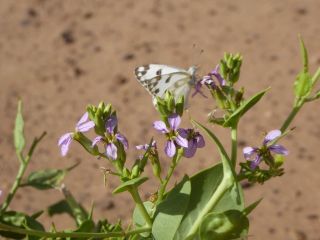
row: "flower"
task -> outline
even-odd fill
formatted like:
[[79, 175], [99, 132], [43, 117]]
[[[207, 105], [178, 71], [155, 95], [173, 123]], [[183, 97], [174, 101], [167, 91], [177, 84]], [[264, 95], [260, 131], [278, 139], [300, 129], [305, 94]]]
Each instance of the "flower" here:
[[[148, 150], [149, 146], [149, 144], [144, 144], [142, 145], [137, 145], [136, 148], [138, 150], [146, 150], [144, 151]], [[151, 147], [154, 147], [156, 149], [157, 148], [156, 143], [156, 142], [154, 139], [151, 144]]]
[[188, 147], [184, 149], [184, 156], [188, 158], [189, 158], [193, 157], [197, 149], [198, 148], [202, 148], [205, 146], [205, 142], [203, 137], [199, 132], [195, 132], [195, 130], [193, 129], [179, 129], [179, 133], [182, 137], [187, 139], [188, 141]]
[[217, 84], [216, 81], [218, 81], [218, 85], [223, 86], [227, 85], [226, 84], [226, 82], [219, 72], [219, 64], [207, 75], [203, 76], [203, 78], [196, 83], [195, 87], [195, 91], [192, 96], [194, 96], [198, 93], [199, 93], [205, 97], [207, 97], [202, 93], [201, 88], [204, 85], [206, 85], [212, 88], [213, 89], [217, 88]]
[[182, 147], [187, 148], [188, 146], [188, 141], [180, 135], [178, 131], [178, 127], [181, 123], [181, 119], [179, 115], [175, 113], [173, 114], [172, 114], [168, 117], [168, 121], [170, 128], [169, 130], [166, 125], [163, 121], [156, 121], [153, 123], [153, 127], [160, 132], [166, 135], [168, 140], [165, 147], [165, 152], [167, 156], [172, 157], [175, 155], [176, 151], [176, 144]]
[[282, 135], [280, 134], [282, 134], [280, 130], [273, 130], [269, 132], [268, 132], [263, 141], [262, 147], [260, 148], [248, 146], [243, 149], [244, 158], [247, 160], [251, 161], [251, 165], [250, 166], [253, 170], [257, 168], [260, 163], [264, 158], [268, 158], [272, 157], [270, 152], [277, 154], [284, 155], [288, 155], [288, 152], [289, 153], [287, 149], [281, 145], [272, 143], [274, 141]]
[[117, 151], [118, 153], [118, 149], [115, 143], [118, 141], [119, 142], [123, 145], [125, 149], [128, 149], [129, 145], [127, 140], [125, 136], [115, 131], [118, 123], [116, 116], [114, 116], [114, 115], [107, 119], [105, 126], [106, 132], [106, 137], [98, 136], [92, 141], [92, 147], [96, 145], [99, 142], [104, 142], [105, 144], [106, 151], [105, 153], [107, 157], [116, 160], [118, 156]]
[[[75, 130], [75, 132], [86, 132], [88, 131], [95, 126], [93, 121], [88, 121], [89, 117], [87, 111], [80, 119], [76, 125]], [[61, 136], [58, 142], [58, 146], [60, 146], [61, 151], [61, 155], [64, 156], [66, 155], [69, 149], [69, 147], [72, 141], [73, 132], [69, 132]]]

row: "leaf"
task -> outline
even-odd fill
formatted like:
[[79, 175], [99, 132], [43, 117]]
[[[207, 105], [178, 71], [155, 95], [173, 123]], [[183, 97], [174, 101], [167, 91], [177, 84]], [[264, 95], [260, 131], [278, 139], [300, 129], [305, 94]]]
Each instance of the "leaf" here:
[[22, 102], [20, 99], [18, 103], [17, 113], [15, 121], [14, 134], [14, 144], [17, 152], [21, 154], [25, 146], [24, 127], [24, 122], [22, 112]]
[[200, 240], [224, 240], [229, 239], [227, 240], [235, 239], [241, 237], [247, 236], [249, 225], [249, 221], [245, 215], [241, 211], [237, 210], [230, 210], [220, 213], [211, 213], [207, 215], [203, 220], [201, 226], [199, 230]]
[[115, 194], [120, 193], [126, 191], [129, 187], [134, 186], [132, 185], [138, 186], [145, 182], [145, 181], [149, 179], [146, 177], [137, 177], [139, 178], [135, 178], [130, 180], [123, 183], [115, 189], [112, 193]]
[[243, 214], [247, 216], [248, 215], [259, 205], [262, 200], [262, 198], [260, 198], [260, 199], [251, 204], [243, 210]]
[[191, 184], [188, 176], [185, 176], [182, 181], [171, 190], [168, 194], [166, 199], [159, 204], [156, 210], [155, 217], [152, 228], [152, 233], [155, 239], [158, 240], [164, 239], [168, 240], [172, 240], [179, 226], [187, 208], [190, 199], [191, 189]]
[[[146, 223], [143, 217], [140, 213], [140, 212], [136, 206], [133, 213], [133, 221], [136, 226], [140, 226], [140, 227], [145, 225]], [[155, 206], [154, 203], [153, 203], [149, 201], [145, 201], [147, 202], [143, 202], [143, 204], [147, 211], [151, 219], [154, 213]]]
[[41, 170], [30, 173], [28, 177], [26, 182], [21, 185], [21, 186], [25, 187], [26, 186], [30, 186], [40, 190], [45, 190], [54, 188], [59, 186], [62, 181], [64, 178], [67, 172], [67, 170], [55, 169], [47, 169], [45, 170]]
[[[41, 231], [45, 231], [45, 230], [41, 223], [40, 223], [33, 218], [23, 213], [19, 212], [12, 211], [8, 211], [1, 214], [0, 219], [0, 221], [11, 226], [13, 226], [26, 229], [31, 229]], [[6, 237], [12, 238], [15, 239], [21, 239], [25, 237], [26, 237], [26, 235], [13, 233], [9, 232], [4, 232], [0, 231], [0, 235]], [[29, 236], [28, 235], [28, 239], [39, 239], [39, 237]]]
[[225, 127], [230, 127], [234, 125], [238, 120], [239, 122], [240, 117], [244, 115], [247, 111], [255, 105], [269, 89], [270, 88], [268, 88], [264, 90], [260, 92], [259, 92], [253, 96], [249, 99], [243, 102], [239, 108], [229, 116], [229, 117], [225, 122], [223, 125]]
[[197, 174], [190, 178], [191, 184], [191, 192], [189, 204], [184, 217], [177, 231], [174, 240], [180, 240], [195, 239], [192, 237], [195, 237], [191, 230], [196, 221], [202, 221], [203, 215], [202, 216], [203, 211], [208, 211], [208, 213], [215, 211], [219, 211], [220, 212], [232, 209], [238, 210], [242, 211], [244, 207], [244, 202], [243, 198], [242, 189], [234, 183], [234, 184], [230, 190], [224, 193], [224, 194], [218, 203], [212, 209], [208, 209], [208, 205], [209, 201], [214, 193], [221, 183], [223, 176], [223, 171], [222, 164], [218, 164], [213, 167], [205, 170]]

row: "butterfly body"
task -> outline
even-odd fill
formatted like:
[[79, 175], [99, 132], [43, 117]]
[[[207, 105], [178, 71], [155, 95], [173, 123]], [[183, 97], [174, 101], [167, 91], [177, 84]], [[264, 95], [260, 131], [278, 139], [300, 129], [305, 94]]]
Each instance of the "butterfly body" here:
[[176, 100], [183, 94], [185, 101], [185, 107], [187, 104], [188, 96], [192, 87], [195, 85], [196, 79], [195, 72], [196, 74], [196, 68], [194, 65], [187, 70], [180, 68], [165, 65], [155, 64], [149, 64], [135, 68], [135, 74], [137, 79], [142, 85], [153, 97], [155, 104], [156, 97], [164, 97], [164, 95], [167, 90], [172, 92]]

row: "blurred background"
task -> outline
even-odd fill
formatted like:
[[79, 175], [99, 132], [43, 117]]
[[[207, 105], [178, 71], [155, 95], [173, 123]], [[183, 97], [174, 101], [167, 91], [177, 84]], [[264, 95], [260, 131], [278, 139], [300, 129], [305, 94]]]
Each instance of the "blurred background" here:
[[[94, 217], [99, 218], [105, 217], [114, 223], [119, 217], [128, 225], [133, 206], [127, 194], [110, 195], [119, 182], [111, 178], [105, 188], [100, 167], [110, 167], [107, 162], [93, 158], [74, 142], [66, 158], [61, 158], [57, 144], [58, 138], [63, 134], [74, 129], [75, 124], [83, 113], [87, 104], [96, 104], [101, 101], [113, 103], [118, 112], [121, 132], [126, 135], [130, 143], [128, 154], [129, 164], [139, 153], [135, 150], [134, 145], [148, 142], [151, 137], [160, 138], [151, 123], [159, 118], [151, 102], [151, 96], [136, 82], [133, 71], [136, 66], [151, 63], [159, 63], [187, 68], [195, 64], [200, 66], [199, 75], [205, 74], [215, 67], [225, 51], [243, 53], [244, 59], [239, 85], [246, 88], [246, 97], [269, 86], [273, 87], [258, 105], [241, 120], [239, 135], [239, 160], [243, 161], [241, 150], [245, 145], [259, 145], [263, 137], [263, 132], [279, 128], [291, 109], [293, 98], [293, 82], [301, 67], [300, 55], [297, 34], [302, 34], [310, 54], [310, 66], [312, 73], [320, 64], [320, 33], [319, 16], [320, 2], [316, 0], [301, 1], [297, 0], [267, 1], [244, 0], [240, 1], [206, 0], [195, 1], [187, 0], [142, 0], [138, 1], [128, 0], [117, 1], [103, 0], [41, 0], [19, 1], [1, 0], [0, 6], [0, 186], [5, 195], [10, 188], [19, 166], [13, 146], [12, 132], [18, 98], [24, 101], [25, 131], [29, 145], [34, 137], [46, 130], [48, 134], [39, 146], [29, 167], [28, 172], [45, 168], [65, 168], [81, 160], [80, 165], [67, 176], [64, 182], [78, 200], [89, 209], [93, 201], [95, 205]], [[273, 179], [262, 186], [256, 185], [244, 191], [248, 204], [262, 197], [263, 201], [251, 216], [250, 239], [299, 240], [319, 240], [320, 212], [320, 187], [319, 162], [320, 116], [319, 102], [306, 105], [292, 124], [298, 128], [281, 142], [291, 151], [285, 165], [286, 174], [282, 177]], [[20, 190], [11, 207], [17, 210], [23, 210], [31, 214], [61, 199], [63, 194], [56, 190], [40, 192], [30, 188]], [[190, 174], [216, 163], [219, 159], [216, 150], [207, 141], [207, 148], [198, 150], [196, 158], [183, 160], [174, 177], [178, 180], [186, 172]], [[207, 114], [215, 107], [213, 102], [198, 95], [190, 100], [189, 116], [204, 122]], [[75, 227], [72, 221], [67, 215], [51, 218], [43, 214], [40, 219], [48, 227], [53, 221], [58, 229]], [[151, 180], [143, 186], [142, 196], [145, 200], [156, 191], [156, 180]], [[222, 138], [223, 143], [229, 146], [229, 132], [214, 126], [213, 130]], [[183, 124], [188, 125], [188, 113]], [[164, 158], [164, 167], [169, 164]]]

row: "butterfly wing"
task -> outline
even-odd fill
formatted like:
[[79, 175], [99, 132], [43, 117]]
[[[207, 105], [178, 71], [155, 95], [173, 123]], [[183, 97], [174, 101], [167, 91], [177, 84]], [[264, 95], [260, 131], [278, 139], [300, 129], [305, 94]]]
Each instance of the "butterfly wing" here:
[[153, 97], [164, 97], [165, 91], [167, 90], [171, 91], [174, 95], [176, 99], [183, 94], [185, 98], [186, 103], [190, 92], [191, 88], [195, 81], [195, 68], [191, 68], [187, 70], [182, 69], [165, 65], [153, 64], [148, 65], [140, 66], [135, 69], [135, 74], [138, 80]]

